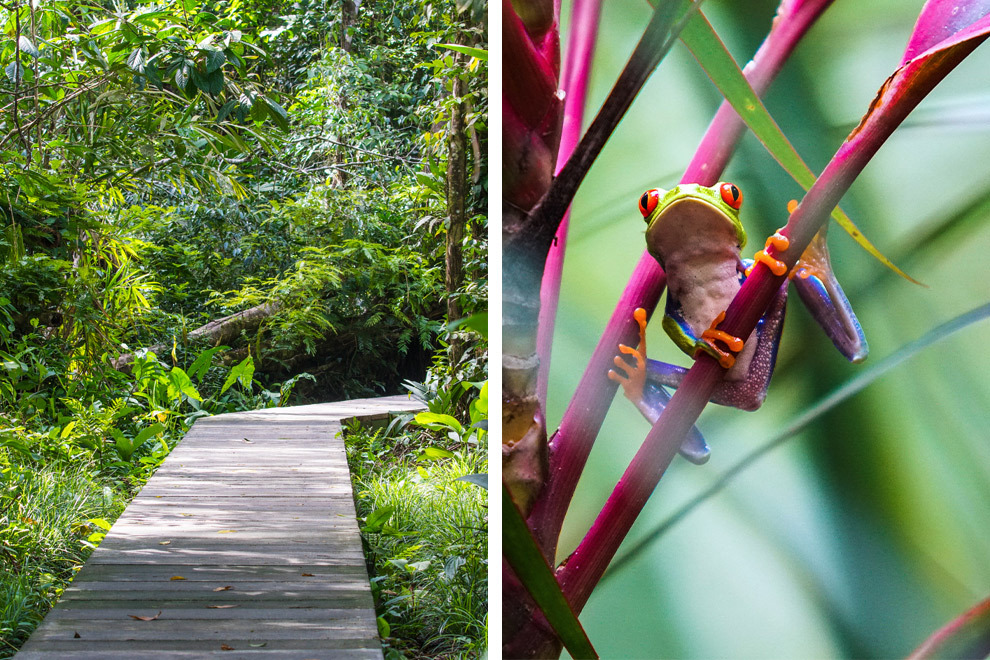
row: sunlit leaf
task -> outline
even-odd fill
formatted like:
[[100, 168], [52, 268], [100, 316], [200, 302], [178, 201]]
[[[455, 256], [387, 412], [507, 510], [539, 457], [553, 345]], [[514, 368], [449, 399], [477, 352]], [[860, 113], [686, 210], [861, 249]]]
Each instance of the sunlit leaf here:
[[462, 53], [483, 61], [488, 61], [488, 51], [483, 49], [453, 44], [434, 44], [434, 47], [441, 48], [445, 48], [457, 52]]
[[394, 505], [377, 508], [367, 516], [363, 531], [371, 533], [379, 532], [388, 521], [397, 509]]

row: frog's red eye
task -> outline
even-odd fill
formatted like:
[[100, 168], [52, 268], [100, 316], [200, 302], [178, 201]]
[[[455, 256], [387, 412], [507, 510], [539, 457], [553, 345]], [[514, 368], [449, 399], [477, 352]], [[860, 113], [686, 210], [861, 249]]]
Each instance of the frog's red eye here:
[[731, 183], [722, 183], [720, 186], [720, 192], [722, 200], [731, 207], [737, 210], [741, 207], [742, 201], [742, 192], [738, 187]]
[[642, 195], [639, 201], [639, 209], [645, 219], [655, 210], [658, 204], [660, 195], [658, 189], [651, 189]]

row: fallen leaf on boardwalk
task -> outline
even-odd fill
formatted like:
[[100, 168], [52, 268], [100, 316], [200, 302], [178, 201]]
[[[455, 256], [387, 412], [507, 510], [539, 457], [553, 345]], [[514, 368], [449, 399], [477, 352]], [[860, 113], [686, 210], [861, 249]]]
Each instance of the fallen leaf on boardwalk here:
[[224, 605], [209, 605], [205, 607], [212, 609], [223, 609], [234, 608], [240, 606], [237, 604], [228, 604]]
[[173, 576], [169, 579], [172, 581], [181, 580], [186, 580], [186, 578], [181, 576]]
[[309, 573], [301, 573], [301, 576], [313, 577], [314, 575], [315, 574]]
[[226, 585], [228, 586], [218, 587], [212, 590], [215, 592], [217, 592], [229, 590], [233, 589], [234, 587], [230, 585]]
[[234, 650], [234, 648], [226, 644], [222, 644], [220, 648], [225, 651], [229, 651]]
[[187, 513], [180, 513], [181, 516], [190, 517], [194, 515], [195, 514]]
[[243, 438], [244, 442], [253, 443], [253, 441], [248, 439], [249, 438]]
[[235, 533], [238, 531], [236, 530], [231, 529], [229, 530], [221, 530], [217, 532], [220, 534]]
[[74, 632], [74, 636], [73, 637], [77, 639], [81, 638], [80, 634], [78, 632]]
[[143, 621], [150, 621], [158, 619], [162, 612], [163, 611], [159, 611], [155, 616], [148, 617], [144, 616], [132, 615], [127, 615], [133, 619]]
[[168, 545], [172, 542], [168, 540], [164, 541], [159, 542], [159, 545]]

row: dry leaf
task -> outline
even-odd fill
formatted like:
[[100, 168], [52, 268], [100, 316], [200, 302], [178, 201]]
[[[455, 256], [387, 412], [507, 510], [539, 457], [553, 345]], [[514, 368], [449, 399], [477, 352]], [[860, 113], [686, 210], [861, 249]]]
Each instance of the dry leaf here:
[[220, 534], [235, 533], [238, 531], [236, 530], [230, 529], [228, 530], [221, 530], [217, 532]]
[[237, 604], [228, 604], [224, 605], [209, 605], [205, 607], [212, 609], [223, 609], [234, 608], [240, 606]]
[[165, 540], [167, 541], [161, 541], [160, 540], [159, 545], [166, 546], [164, 545], [168, 545], [172, 542], [169, 540]]
[[143, 621], [150, 621], [158, 619], [162, 612], [160, 611], [154, 616], [148, 617], [144, 616], [132, 615], [127, 615], [133, 619]]
[[234, 648], [226, 644], [222, 644], [220, 648], [225, 651], [229, 651], [234, 650]]
[[191, 517], [195, 514], [187, 513], [180, 513], [181, 516], [187, 517]]
[[314, 575], [315, 574], [309, 573], [301, 573], [301, 576], [313, 577]]
[[186, 578], [181, 576], [173, 576], [169, 579], [172, 581], [182, 580], [186, 580]]
[[215, 592], [217, 592], [229, 590], [233, 589], [234, 587], [230, 585], [226, 585], [228, 586], [218, 587], [212, 590]]
[[74, 632], [74, 636], [73, 637], [77, 639], [81, 638], [81, 637], [78, 632]]

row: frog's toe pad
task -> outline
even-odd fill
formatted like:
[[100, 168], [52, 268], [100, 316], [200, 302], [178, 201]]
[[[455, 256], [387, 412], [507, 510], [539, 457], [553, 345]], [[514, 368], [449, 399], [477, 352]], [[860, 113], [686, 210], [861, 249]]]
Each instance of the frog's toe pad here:
[[647, 373], [645, 356], [635, 348], [621, 344], [617, 347], [621, 353], [635, 357], [634, 363], [630, 363], [621, 355], [614, 356], [613, 361], [616, 369], [609, 369], [608, 377], [622, 385], [626, 396], [635, 402], [642, 398]]
[[682, 456], [692, 463], [699, 465], [706, 463], [710, 457], [710, 449], [701, 433], [696, 427], [692, 427], [687, 437], [680, 447], [679, 452]]

